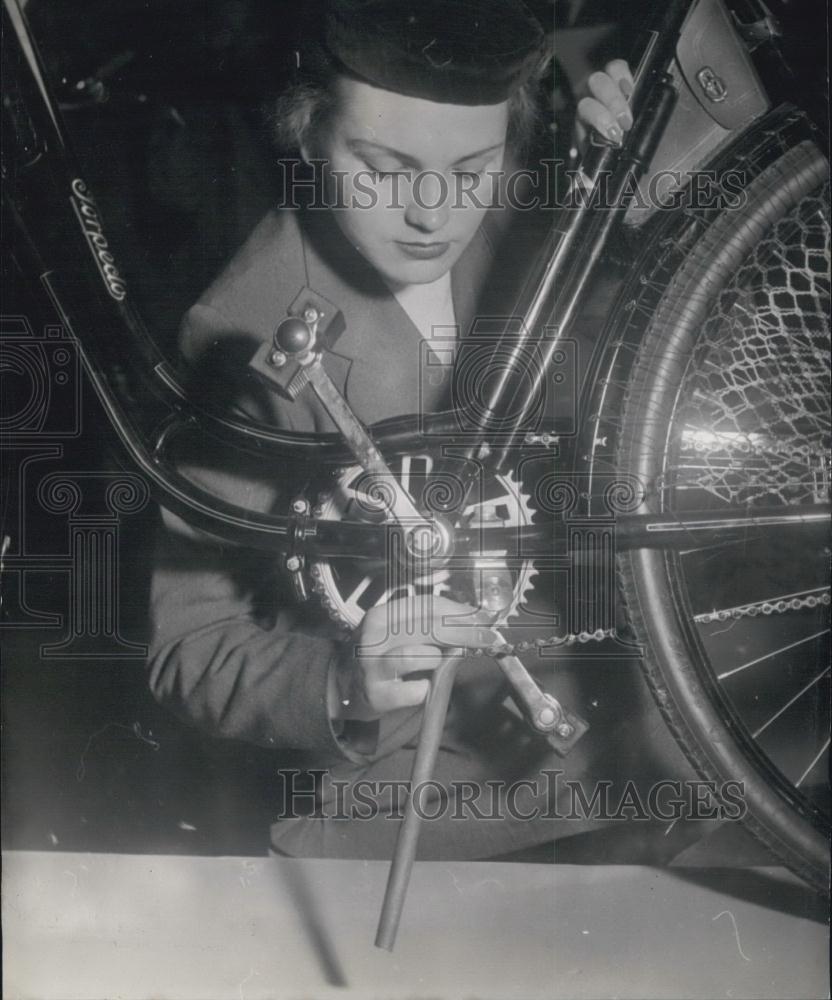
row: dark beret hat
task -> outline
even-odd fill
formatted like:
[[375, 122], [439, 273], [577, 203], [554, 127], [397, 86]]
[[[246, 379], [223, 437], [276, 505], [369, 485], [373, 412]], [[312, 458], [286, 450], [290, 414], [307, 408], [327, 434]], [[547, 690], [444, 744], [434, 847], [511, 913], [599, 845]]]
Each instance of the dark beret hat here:
[[542, 59], [544, 36], [539, 22], [520, 0], [326, 0], [323, 43], [330, 54], [352, 73], [381, 88], [437, 102], [476, 105], [501, 103], [526, 81]]

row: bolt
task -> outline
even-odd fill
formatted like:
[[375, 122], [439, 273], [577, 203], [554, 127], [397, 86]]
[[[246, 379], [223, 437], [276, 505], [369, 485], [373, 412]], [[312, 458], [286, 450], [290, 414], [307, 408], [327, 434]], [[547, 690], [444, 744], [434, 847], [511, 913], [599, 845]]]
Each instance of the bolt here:
[[295, 513], [302, 514], [308, 512], [308, 503], [303, 498], [299, 498], [294, 500], [292, 504], [292, 509]]
[[280, 368], [286, 364], [287, 360], [286, 354], [279, 350], [273, 350], [270, 355], [269, 360], [270, 364], [275, 367]]
[[557, 735], [564, 739], [570, 738], [574, 733], [574, 727], [567, 722], [561, 722], [556, 728]]
[[301, 566], [301, 561], [300, 557], [296, 556], [290, 556], [286, 561], [286, 568], [291, 572], [296, 572], [300, 570]]
[[315, 308], [310, 306], [304, 310], [304, 319], [307, 323], [311, 324], [316, 322], [319, 318], [319, 313]]
[[550, 728], [556, 720], [556, 712], [550, 707], [545, 707], [538, 713], [538, 724], [544, 728]]
[[274, 341], [275, 347], [287, 353], [299, 354], [307, 350], [310, 345], [313, 336], [309, 325], [302, 319], [290, 315], [280, 323], [274, 335]]

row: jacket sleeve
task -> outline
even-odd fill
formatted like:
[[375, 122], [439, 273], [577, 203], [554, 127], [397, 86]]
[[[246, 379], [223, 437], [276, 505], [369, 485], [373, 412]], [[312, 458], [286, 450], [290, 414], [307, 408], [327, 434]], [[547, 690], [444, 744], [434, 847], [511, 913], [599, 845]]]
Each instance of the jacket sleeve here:
[[[335, 732], [328, 716], [327, 688], [339, 651], [336, 639], [321, 633], [321, 623], [306, 623], [282, 589], [277, 557], [241, 550], [196, 532], [176, 516], [163, 509], [151, 586], [150, 687], [155, 697], [178, 716], [211, 735], [254, 743], [267, 747], [301, 749], [324, 755], [363, 760], [362, 749], [373, 750], [373, 727], [362, 727], [345, 736]], [[219, 496], [250, 509], [277, 509], [280, 491], [271, 476], [263, 476], [262, 464], [238, 454], [216, 454], [216, 444], [203, 442], [195, 461], [192, 448], [182, 474]], [[187, 316], [182, 335], [192, 338], [194, 322], [201, 324], [200, 337], [212, 338], [211, 324], [216, 325], [217, 340], [224, 320], [217, 312], [199, 305]], [[254, 405], [250, 396], [245, 409]]]

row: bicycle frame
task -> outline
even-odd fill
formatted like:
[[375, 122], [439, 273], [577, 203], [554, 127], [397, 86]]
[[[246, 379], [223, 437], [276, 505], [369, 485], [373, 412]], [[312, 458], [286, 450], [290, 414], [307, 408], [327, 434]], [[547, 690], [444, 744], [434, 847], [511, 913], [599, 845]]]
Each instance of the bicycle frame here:
[[[596, 141], [581, 163], [586, 188], [575, 187], [576, 205], [561, 213], [518, 298], [505, 312], [516, 318], [494, 342], [495, 354], [507, 359], [475, 413], [466, 413], [464, 434], [458, 412], [389, 421], [372, 428], [373, 441], [382, 455], [443, 449], [454, 455], [433, 470], [463, 477], [463, 491], [454, 501], [460, 510], [481, 468], [508, 472], [528, 457], [554, 457], [548, 447], [556, 444], [559, 475], [587, 485], [577, 494], [580, 519], [613, 521], [616, 549], [678, 549], [776, 531], [827, 532], [830, 506], [819, 504], [773, 508], [722, 507], [718, 510], [647, 513], [637, 485], [615, 479], [618, 408], [638, 343], [613, 338], [620, 299], [586, 363], [575, 405], [575, 421], [529, 433], [528, 417], [559, 352], [569, 339], [616, 231], [643, 233], [644, 254], [635, 260], [634, 275], [643, 275], [646, 256], [658, 238], [672, 240], [679, 226], [696, 223], [697, 210], [633, 205], [633, 192], [673, 194], [659, 183], [664, 175], [678, 173], [677, 189], [683, 192], [699, 168], [711, 168], [719, 178], [749, 152], [769, 143], [773, 152], [812, 133], [806, 120], [789, 108], [771, 108], [721, 0], [669, 0], [650, 23], [638, 60], [631, 103], [635, 124], [621, 149]], [[286, 463], [334, 469], [355, 463], [347, 445], [337, 436], [285, 432], [197, 405], [186, 392], [187, 377], [163, 357], [149, 336], [118, 271], [95, 202], [78, 171], [18, 0], [3, 0], [3, 43], [9, 93], [3, 111], [6, 129], [4, 213], [18, 232], [27, 270], [35, 272], [67, 330], [76, 341], [90, 383], [126, 454], [163, 506], [198, 529], [234, 545], [316, 561], [343, 558], [389, 560], [391, 525], [310, 517], [305, 500], [295, 514], [288, 495], [285, 516], [262, 513], [225, 502], [179, 474], [172, 448], [191, 429], [280, 467], [284, 477]], [[550, 553], [555, 516], [519, 528], [453, 527], [453, 540], [463, 559], [478, 551], [521, 549], [533, 555]], [[454, 651], [433, 676], [411, 787], [431, 775], [460, 651]], [[419, 831], [410, 803], [381, 918], [378, 945], [392, 948]], [[578, 560], [609, 559], [609, 547], [571, 554]], [[614, 629], [579, 626], [577, 638], [613, 635]], [[523, 396], [513, 386], [524, 373]]]
[[[359, 553], [378, 556], [384, 552], [385, 534], [364, 523], [315, 521], [304, 516], [260, 514], [225, 502], [182, 477], [170, 457], [172, 444], [183, 430], [197, 425], [201, 432], [267, 460], [298, 461], [337, 466], [350, 459], [337, 437], [296, 434], [242, 421], [195, 405], [183, 387], [186, 379], [158, 352], [120, 278], [94, 201], [80, 177], [18, 0], [4, 0], [4, 62], [8, 79], [4, 116], [7, 120], [4, 209], [21, 236], [27, 258], [67, 329], [77, 342], [86, 373], [128, 457], [166, 507], [200, 529], [233, 544], [278, 552], [300, 547], [318, 558]], [[541, 330], [555, 328], [556, 334], [545, 343], [534, 386], [546, 377], [554, 354], [569, 332], [612, 232], [628, 214], [624, 194], [649, 173], [650, 164], [671, 119], [675, 98], [671, 69], [686, 27], [697, 12], [723, 10], [719, 0], [670, 0], [648, 30], [646, 47], [639, 63], [632, 103], [636, 123], [623, 149], [595, 145], [582, 165], [595, 191], [606, 177], [614, 208], [593, 209], [590, 199], [567, 215], [564, 227], [554, 233], [513, 312], [524, 317], [521, 335], [508, 340], [510, 360], [489, 397], [467, 454], [474, 454], [488, 438], [495, 418], [513, 403], [508, 388], [527, 345], [541, 342]], [[792, 510], [764, 521], [737, 510], [719, 520], [689, 516], [684, 524], [624, 513], [618, 515], [619, 544], [679, 546], [695, 531], [716, 534], [754, 528], [804, 527], [827, 512], [822, 506], [809, 511]], [[407, 418], [376, 426], [373, 436], [381, 451], [424, 447], [425, 441], [457, 444], [458, 422], [452, 413], [422, 419], [421, 431]], [[615, 368], [617, 347], [600, 341], [590, 361], [580, 394], [579, 413], [601, 413], [605, 407], [604, 376]], [[526, 447], [522, 430], [527, 411], [522, 405], [493, 458], [498, 469]], [[596, 418], [590, 447], [576, 446], [564, 468], [587, 469], [590, 479], [598, 480], [600, 424]], [[763, 103], [742, 126], [739, 143], [750, 129], [767, 128]], [[723, 129], [722, 144], [734, 137], [731, 129]]]

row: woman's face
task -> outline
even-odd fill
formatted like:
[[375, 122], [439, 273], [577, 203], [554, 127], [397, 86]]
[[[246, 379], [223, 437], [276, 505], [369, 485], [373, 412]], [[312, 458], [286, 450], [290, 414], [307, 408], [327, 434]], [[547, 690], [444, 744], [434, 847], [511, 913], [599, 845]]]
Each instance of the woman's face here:
[[351, 78], [337, 78], [335, 110], [324, 127], [315, 154], [325, 160], [330, 197], [338, 204], [334, 214], [344, 235], [388, 282], [394, 286], [432, 282], [450, 270], [472, 239], [498, 186], [488, 173], [501, 170], [508, 119], [507, 104], [472, 106], [438, 103], [394, 93]]

